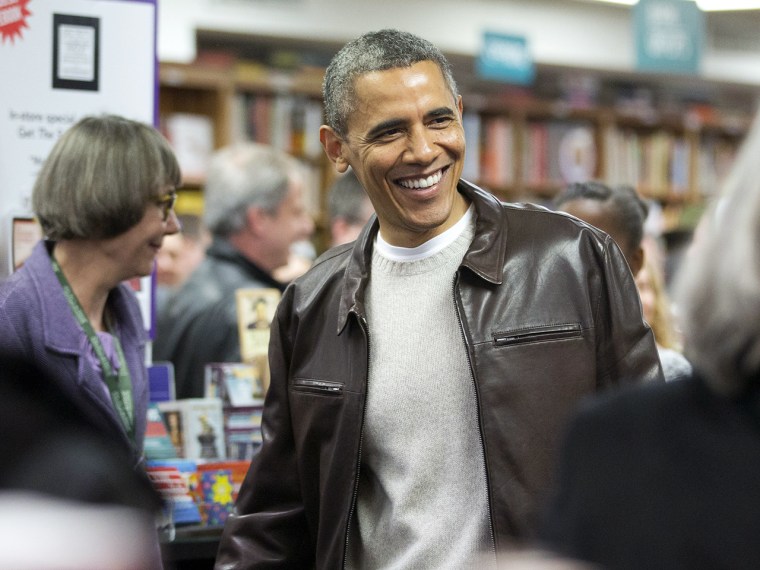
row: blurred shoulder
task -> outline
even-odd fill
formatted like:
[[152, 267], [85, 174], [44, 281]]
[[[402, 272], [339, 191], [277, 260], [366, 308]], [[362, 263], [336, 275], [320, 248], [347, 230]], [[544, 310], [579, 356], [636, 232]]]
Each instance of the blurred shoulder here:
[[681, 421], [689, 421], [691, 417], [699, 415], [700, 409], [708, 405], [713, 405], [718, 397], [710, 393], [702, 381], [692, 375], [670, 382], [655, 382], [623, 386], [614, 390], [589, 397], [580, 405], [572, 422], [577, 430], [581, 425], [584, 432], [602, 434], [611, 429], [624, 429], [640, 434], [648, 432], [656, 433], [660, 430], [668, 430]]

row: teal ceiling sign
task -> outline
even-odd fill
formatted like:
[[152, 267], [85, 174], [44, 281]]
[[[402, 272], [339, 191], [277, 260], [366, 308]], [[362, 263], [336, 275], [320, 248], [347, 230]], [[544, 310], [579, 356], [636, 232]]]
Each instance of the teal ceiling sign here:
[[492, 80], [523, 85], [532, 83], [535, 74], [534, 63], [528, 45], [527, 39], [522, 36], [503, 34], [492, 32], [484, 32], [482, 48], [477, 61], [477, 72], [480, 77]]
[[638, 70], [645, 71], [697, 74], [700, 70], [704, 33], [704, 14], [693, 0], [640, 0], [634, 7], [634, 18], [636, 49], [636, 66]]

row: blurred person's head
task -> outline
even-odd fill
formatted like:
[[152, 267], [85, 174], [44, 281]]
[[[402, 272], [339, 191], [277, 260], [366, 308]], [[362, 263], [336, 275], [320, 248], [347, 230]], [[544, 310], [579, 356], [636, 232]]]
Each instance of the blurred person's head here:
[[292, 244], [309, 238], [314, 231], [314, 223], [306, 208], [304, 198], [306, 178], [302, 165], [294, 158], [269, 146], [253, 143], [241, 143], [217, 151], [210, 162], [204, 192], [204, 223], [214, 237], [227, 240], [247, 258], [269, 272], [288, 263]]
[[160, 500], [145, 474], [134, 468], [134, 457], [113, 431], [109, 422], [95, 405], [81, 399], [74, 400], [70, 394], [61, 388], [61, 381], [45, 372], [38, 364], [0, 347], [0, 432], [3, 436], [0, 440], [0, 490], [21, 490], [59, 497], [66, 500], [127, 506], [151, 512], [160, 508]]
[[555, 207], [559, 210], [570, 214], [600, 229], [611, 236], [623, 253], [634, 276], [641, 270], [644, 262], [644, 253], [642, 242], [648, 207], [632, 187], [624, 186], [611, 187], [596, 181], [569, 184], [555, 199]]
[[205, 257], [205, 250], [209, 242], [208, 233], [203, 227], [199, 216], [182, 214], [178, 216], [182, 230], [176, 234], [166, 236], [156, 259], [156, 276], [158, 285], [174, 288], [178, 287], [184, 282]]
[[685, 353], [712, 388], [725, 395], [738, 396], [750, 388], [757, 389], [760, 378], [760, 112], [754, 122], [721, 189], [720, 198], [707, 213], [702, 225], [701, 233], [678, 273], [676, 293], [679, 309], [679, 318], [684, 337]]
[[372, 203], [353, 172], [350, 168], [346, 173], [338, 177], [330, 188], [328, 201], [331, 239], [331, 245], [334, 246], [353, 241], [357, 238], [362, 229], [373, 213]]
[[161, 500], [145, 473], [135, 468], [134, 461], [99, 410], [84, 413], [82, 400], [74, 401], [69, 392], [61, 389], [59, 380], [48, 375], [38, 364], [0, 347], [0, 453], [0, 526], [3, 538], [0, 548], [0, 567], [45, 569], [76, 568], [100, 568], [112, 570], [150, 568], [150, 549], [155, 538], [155, 518], [161, 507]]

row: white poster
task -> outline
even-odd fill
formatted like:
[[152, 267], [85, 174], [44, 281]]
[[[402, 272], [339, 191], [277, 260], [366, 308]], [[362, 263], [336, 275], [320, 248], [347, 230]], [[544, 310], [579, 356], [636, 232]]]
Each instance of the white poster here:
[[[12, 255], [13, 218], [22, 219], [30, 215], [31, 190], [39, 168], [55, 142], [64, 130], [85, 115], [114, 113], [156, 125], [156, 0], [0, 0], [0, 218], [4, 226], [0, 238], [0, 276], [9, 275]], [[146, 324], [151, 327], [151, 278], [143, 278], [138, 293]]]

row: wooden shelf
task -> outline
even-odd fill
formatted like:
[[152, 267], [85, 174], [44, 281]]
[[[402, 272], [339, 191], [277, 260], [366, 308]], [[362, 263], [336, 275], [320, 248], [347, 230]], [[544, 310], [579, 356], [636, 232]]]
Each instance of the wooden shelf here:
[[[577, 158], [566, 154], [586, 152], [582, 146], [567, 144], [568, 133], [576, 127], [586, 129], [594, 155], [588, 163], [589, 178], [614, 184], [633, 184], [643, 197], [661, 202], [671, 210], [702, 203], [716, 191], [737, 147], [748, 129], [753, 109], [724, 111], [708, 104], [644, 105], [629, 101], [620, 104], [608, 101], [597, 104], [570, 104], [561, 97], [546, 98], [546, 85], [532, 90], [465, 80], [461, 82], [465, 111], [479, 139], [474, 141], [468, 132], [468, 151], [479, 154], [470, 160], [470, 179], [485, 186], [504, 199], [519, 198], [545, 202], [552, 199], [567, 181], [557, 171], [561, 152], [565, 162]], [[321, 106], [322, 67], [306, 64], [283, 69], [229, 55], [212, 54], [195, 64], [160, 63], [160, 110], [162, 117], [174, 113], [197, 113], [212, 119], [215, 149], [249, 134], [241, 123], [241, 109], [254, 98], [292, 98]], [[327, 232], [326, 192], [335, 176], [317, 144], [308, 150], [284, 149], [301, 158], [314, 172], [320, 192], [310, 200], [319, 232]], [[314, 125], [300, 140], [319, 141]], [[542, 148], [540, 130], [553, 132]], [[316, 235], [315, 244], [324, 244], [328, 241], [325, 235]], [[201, 179], [187, 182], [201, 187]], [[495, 143], [489, 136], [504, 137]], [[491, 129], [491, 122], [503, 124]]]

